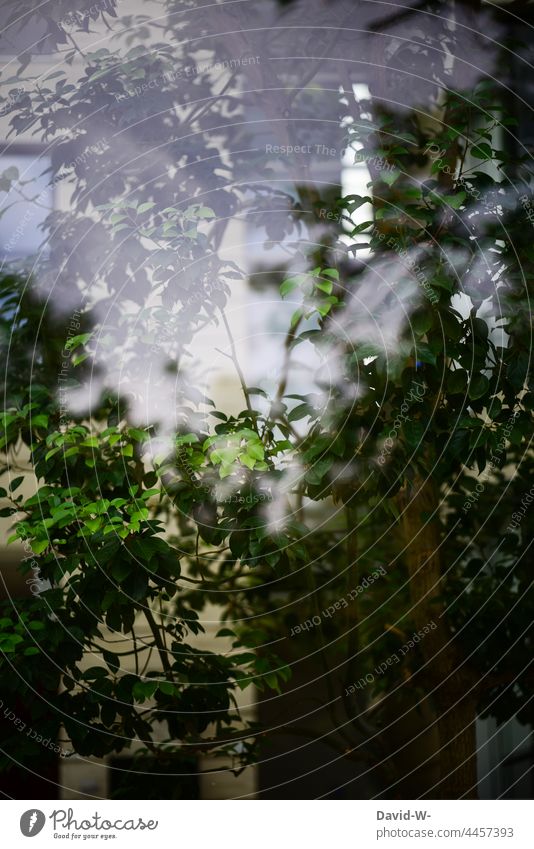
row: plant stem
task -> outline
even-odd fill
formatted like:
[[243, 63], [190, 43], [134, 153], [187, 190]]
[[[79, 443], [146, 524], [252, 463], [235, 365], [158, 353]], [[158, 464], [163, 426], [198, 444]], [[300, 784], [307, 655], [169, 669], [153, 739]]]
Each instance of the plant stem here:
[[221, 314], [224, 325], [227, 332], [231, 350], [231, 358], [233, 362], [240, 381], [241, 386], [246, 403], [247, 409], [252, 413], [252, 407], [249, 393], [245, 379], [245, 377], [238, 360], [235, 344], [231, 329], [223, 309], [220, 309]]
[[167, 674], [167, 680], [174, 681], [171, 667], [167, 655], [167, 651], [163, 642], [162, 641], [160, 633], [151, 611], [149, 607], [144, 609], [145, 616], [153, 634], [155, 643], [160, 657], [163, 668]]

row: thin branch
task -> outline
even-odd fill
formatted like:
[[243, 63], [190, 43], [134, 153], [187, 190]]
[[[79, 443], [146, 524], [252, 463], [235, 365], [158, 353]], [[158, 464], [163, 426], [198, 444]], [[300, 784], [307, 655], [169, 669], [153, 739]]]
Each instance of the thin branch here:
[[153, 617], [152, 612], [148, 606], [143, 611], [154, 637], [154, 640], [160, 657], [163, 668], [167, 674], [168, 680], [174, 681], [171, 667], [167, 655], [167, 651], [163, 642], [162, 641], [159, 629]]
[[240, 381], [241, 387], [245, 398], [247, 409], [251, 412], [253, 411], [247, 386], [244, 374], [239, 363], [234, 340], [231, 329], [223, 309], [221, 307], [220, 311], [225, 328], [227, 332], [231, 350], [231, 358], [233, 362]]

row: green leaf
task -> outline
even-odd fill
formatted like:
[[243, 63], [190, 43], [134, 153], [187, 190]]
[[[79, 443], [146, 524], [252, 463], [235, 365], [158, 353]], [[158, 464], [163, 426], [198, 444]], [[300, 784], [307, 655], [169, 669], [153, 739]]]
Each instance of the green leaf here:
[[522, 351], [509, 362], [507, 369], [507, 376], [513, 387], [517, 390], [522, 389], [528, 373], [529, 367], [530, 354], [526, 351]]
[[289, 413], [288, 417], [288, 421], [291, 422], [297, 421], [309, 415], [313, 412], [308, 403], [303, 403], [298, 405]]
[[134, 567], [132, 563], [127, 561], [119, 561], [114, 562], [110, 571], [111, 576], [116, 580], [120, 582], [124, 580], [132, 571]]
[[328, 295], [330, 295], [333, 289], [333, 283], [328, 281], [322, 281], [318, 280], [315, 284], [316, 288], [322, 291]]
[[89, 83], [93, 82], [109, 74], [110, 73], [110, 69], [106, 68], [99, 70], [92, 75], [88, 80]]
[[83, 671], [83, 678], [86, 680], [95, 680], [99, 678], [107, 677], [107, 671], [104, 667], [100, 666], [93, 666]]
[[369, 196], [350, 195], [343, 197], [342, 202], [343, 206], [352, 214], [353, 212], [361, 206], [366, 203], [372, 203], [373, 199]]
[[401, 172], [397, 168], [389, 171], [383, 170], [380, 173], [380, 179], [384, 182], [391, 187], [399, 177]]
[[23, 481], [24, 480], [24, 476], [18, 476], [11, 481], [9, 485], [9, 490], [13, 493], [20, 485]]
[[448, 206], [453, 209], [459, 209], [465, 201], [466, 196], [466, 192], [462, 191], [454, 195], [447, 195], [442, 198], [444, 204]]
[[321, 275], [330, 277], [335, 280], [339, 280], [339, 272], [337, 269], [333, 268], [326, 268], [321, 271]]
[[138, 215], [148, 211], [156, 206], [156, 202], [146, 202], [139, 205], [136, 211], [137, 216]]
[[289, 278], [282, 282], [280, 286], [280, 293], [282, 297], [285, 297], [299, 287], [299, 278]]
[[469, 151], [471, 155], [477, 158], [485, 160], [491, 160], [493, 154], [491, 146], [485, 142], [480, 143], [480, 144], [472, 146]]
[[332, 466], [334, 461], [333, 457], [326, 457], [314, 463], [314, 465], [305, 473], [305, 480], [312, 485], [319, 485]]
[[316, 309], [323, 318], [331, 311], [332, 306], [339, 303], [337, 296], [331, 296], [321, 301], [321, 302], [316, 305]]
[[280, 690], [276, 674], [273, 672], [263, 675], [263, 679], [271, 689], [273, 689], [279, 692]]
[[252, 443], [247, 446], [247, 454], [251, 457], [256, 460], [264, 460], [264, 449], [261, 443]]
[[415, 419], [410, 419], [403, 423], [403, 431], [407, 444], [412, 448], [417, 448], [422, 444], [426, 427], [422, 421]]
[[158, 681], [137, 681], [132, 688], [132, 696], [138, 701], [144, 701], [148, 698], [152, 697], [158, 687]]
[[465, 393], [467, 388], [467, 372], [462, 369], [457, 369], [457, 370], [450, 372], [447, 378], [447, 391], [452, 394], [456, 394]]
[[423, 335], [432, 327], [433, 321], [433, 315], [430, 309], [428, 309], [424, 312], [419, 312], [413, 315], [411, 320], [411, 324], [416, 333]]
[[448, 277], [445, 274], [435, 273], [429, 280], [430, 285], [436, 287], [445, 289], [448, 292], [452, 292], [453, 288], [453, 281]]
[[44, 414], [40, 414], [35, 416], [32, 416], [31, 421], [31, 427], [42, 427], [46, 428], [48, 425], [49, 417]]
[[216, 217], [214, 210], [209, 207], [205, 206], [200, 206], [196, 213], [196, 217], [203, 219], [212, 219]]
[[470, 399], [475, 400], [483, 397], [488, 392], [490, 384], [488, 378], [482, 374], [478, 374], [472, 378], [469, 384], [468, 394]]
[[65, 348], [68, 350], [72, 350], [79, 346], [83, 346], [88, 342], [92, 335], [92, 333], [85, 333], [69, 338], [65, 344]]
[[462, 429], [458, 429], [453, 432], [449, 441], [449, 450], [453, 457], [463, 457], [468, 450], [469, 442], [469, 431]]
[[216, 633], [216, 637], [236, 637], [236, 636], [235, 632], [230, 629], [226, 628], [222, 628]]
[[436, 365], [436, 357], [432, 350], [426, 345], [422, 344], [418, 344], [415, 349], [415, 353], [416, 359], [422, 361], [420, 362], [428, 363], [432, 365]]
[[80, 453], [80, 447], [78, 446], [74, 446], [65, 451], [63, 457], [66, 458]]
[[134, 512], [131, 516], [131, 522], [135, 523], [138, 522], [144, 521], [148, 518], [149, 514], [149, 510], [147, 508], [143, 508]]
[[193, 444], [199, 442], [199, 438], [196, 434], [192, 433], [189, 433], [178, 436], [176, 439], [176, 445], [188, 445]]
[[295, 328], [298, 323], [302, 317], [303, 315], [303, 310], [302, 308], [298, 308], [293, 314], [290, 321], [290, 327], [291, 329]]

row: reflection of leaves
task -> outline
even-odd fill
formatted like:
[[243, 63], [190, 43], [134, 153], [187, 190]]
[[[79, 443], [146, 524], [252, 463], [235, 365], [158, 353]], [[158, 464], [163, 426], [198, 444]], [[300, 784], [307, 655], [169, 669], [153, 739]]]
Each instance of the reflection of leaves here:
[[482, 142], [476, 145], [475, 145], [470, 148], [470, 153], [477, 158], [487, 160], [492, 159], [493, 155], [492, 149], [490, 145], [486, 142]]
[[457, 369], [449, 374], [447, 380], [447, 390], [452, 394], [465, 393], [467, 386], [467, 372], [462, 369]]
[[[66, 332], [9, 279], [4, 286], [2, 337], [15, 343], [4, 438], [10, 447], [28, 449], [41, 484], [17, 537], [36, 547], [44, 579], [51, 583], [39, 633], [65, 673], [63, 683], [48, 673], [78, 752], [104, 755], [133, 738], [149, 739], [156, 722], [162, 722], [171, 737], [187, 745], [208, 727], [236, 728], [236, 716], [229, 708], [233, 687], [252, 683], [279, 689], [287, 678], [286, 660], [278, 664], [264, 644], [284, 633], [286, 611], [272, 613], [272, 570], [288, 581], [275, 589], [300, 604], [311, 561], [322, 592], [332, 593], [346, 555], [339, 513], [358, 533], [359, 560], [397, 563], [396, 533], [384, 533], [400, 515], [393, 495], [408, 490], [417, 474], [431, 475], [444, 490], [465, 463], [481, 468], [502, 437], [501, 420], [482, 426], [485, 415], [509, 417], [527, 378], [528, 358], [519, 305], [507, 350], [497, 349], [476, 310], [486, 294], [505, 296], [519, 272], [509, 242], [495, 236], [496, 215], [446, 215], [446, 206], [461, 211], [467, 194], [435, 164], [439, 179], [420, 188], [413, 175], [429, 164], [424, 152], [426, 128], [414, 114], [392, 112], [376, 80], [365, 102], [342, 104], [351, 115], [350, 140], [392, 166], [372, 180], [368, 194], [334, 198], [339, 186], [291, 186], [281, 192], [279, 174], [267, 169], [255, 146], [257, 127], [313, 135], [318, 124], [340, 130], [338, 96], [311, 84], [290, 91], [277, 63], [267, 61], [270, 35], [265, 35], [265, 58], [244, 99], [233, 85], [220, 95], [221, 75], [200, 71], [187, 80], [183, 70], [196, 63], [198, 29], [181, 15], [168, 22], [168, 44], [145, 45], [153, 37], [146, 21], [131, 29], [131, 48], [124, 57], [103, 48], [88, 54], [82, 80], [30, 93], [12, 106], [14, 132], [32, 125], [43, 143], [63, 136], [74, 115], [81, 133], [115, 134], [98, 155], [72, 169], [73, 208], [50, 217], [51, 251], [35, 277], [62, 269], [53, 293], [62, 307], [88, 288], [98, 301], [91, 316], [102, 369], [110, 379], [91, 411], [90, 427], [76, 416], [61, 417], [56, 396], [59, 353], [71, 349], [79, 381], [90, 337], [85, 323], [65, 345]], [[292, 396], [283, 380], [271, 404], [257, 387], [246, 390], [248, 409], [234, 417], [227, 408], [208, 413], [198, 374], [186, 372], [197, 327], [212, 329], [235, 283], [240, 286], [246, 275], [224, 257], [226, 223], [243, 213], [273, 256], [282, 245], [285, 258], [256, 265], [257, 277], [277, 282], [282, 298], [297, 299], [286, 342], [289, 382], [295, 343], [307, 341], [332, 358], [330, 394]], [[169, 642], [169, 666], [159, 683], [120, 670], [121, 655], [106, 651], [89, 693], [82, 688], [81, 650], [99, 637], [99, 621], [129, 639], [137, 617], [162, 603], [164, 625], [155, 620], [156, 633]], [[448, 125], [433, 129], [438, 147], [454, 157], [467, 139], [475, 158], [501, 160], [484, 121], [491, 100], [476, 89], [468, 117], [463, 99], [449, 90], [442, 96]], [[233, 659], [187, 645], [185, 634], [196, 634], [209, 587], [234, 621], [260, 620], [259, 634], [240, 635], [255, 651]], [[363, 643], [371, 651], [386, 622], [402, 620], [410, 606], [405, 570], [391, 568], [386, 589], [378, 584], [361, 596]], [[410, 48], [394, 46], [385, 71], [393, 92], [403, 93], [398, 68], [430, 71], [432, 97], [442, 76], [441, 51], [428, 49], [422, 42]], [[323, 207], [360, 217], [364, 206], [370, 211], [338, 245], [317, 243], [307, 228]], [[378, 469], [376, 444], [390, 433], [416, 378], [425, 381], [425, 397], [411, 404], [397, 444]], [[292, 509], [313, 516], [306, 500], [327, 499], [332, 485], [337, 504], [325, 500], [319, 523], [297, 528], [286, 516]], [[471, 619], [478, 586], [466, 593], [459, 573], [459, 621], [487, 623], [482, 605]], [[51, 177], [80, 154], [80, 139], [54, 145]], [[476, 309], [465, 323], [451, 308], [451, 296], [464, 286]], [[152, 422], [161, 419], [168, 446], [160, 448], [157, 428], [127, 425], [141, 407]], [[506, 442], [518, 447], [528, 433], [530, 418], [517, 420]], [[227, 56], [249, 36], [244, 25], [235, 40], [229, 25], [222, 55]], [[136, 84], [154, 82], [170, 71], [183, 74], [130, 98]], [[291, 99], [288, 128], [282, 126], [278, 97]], [[32, 645], [10, 641], [10, 654], [24, 648], [29, 677]], [[350, 245], [351, 237], [372, 227], [368, 246]], [[158, 405], [145, 404], [144, 381], [162, 398]], [[405, 257], [421, 263], [417, 284], [404, 264]], [[0, 180], [4, 190], [19, 175], [9, 168]], [[295, 485], [286, 488], [286, 467], [296, 467]], [[367, 252], [360, 264], [347, 254], [358, 247]], [[530, 282], [529, 249], [519, 252]], [[512, 221], [512, 237], [529, 238], [523, 221], [520, 234]], [[479, 269], [471, 257], [482, 249], [485, 265]], [[180, 583], [180, 556], [189, 582]], [[483, 643], [472, 624], [471, 644]], [[484, 189], [494, 178], [474, 177]], [[176, 526], [176, 546], [165, 535]], [[269, 500], [268, 519], [258, 499]], [[500, 204], [497, 191], [484, 204]], [[434, 31], [427, 44], [441, 44]]]
[[479, 374], [470, 379], [468, 393], [469, 397], [473, 400], [483, 397], [488, 391], [490, 383], [488, 379], [485, 375]]
[[425, 432], [425, 424], [417, 419], [411, 419], [403, 423], [403, 429], [406, 441], [411, 448], [417, 448], [421, 445]]

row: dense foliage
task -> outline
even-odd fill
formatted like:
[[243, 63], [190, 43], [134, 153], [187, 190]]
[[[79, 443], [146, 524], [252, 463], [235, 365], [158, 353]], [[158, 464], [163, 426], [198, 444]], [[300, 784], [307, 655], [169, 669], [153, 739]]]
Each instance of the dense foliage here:
[[[226, 3], [208, 20], [191, 7], [187, 17], [139, 20], [120, 41], [85, 52], [75, 40], [90, 22], [49, 27], [54, 49], [62, 50], [57, 68], [42, 79], [26, 79], [24, 59], [16, 76], [24, 92], [6, 103], [12, 134], [37, 136], [50, 156], [50, 182], [68, 186], [70, 203], [50, 210], [44, 224], [46, 249], [1, 276], [2, 342], [6, 359], [2, 448], [11, 477], [4, 508], [26, 550], [25, 572], [39, 576], [39, 593], [4, 604], [1, 640], [4, 702], [27, 702], [34, 724], [45, 700], [53, 708], [52, 737], [62, 724], [76, 753], [101, 756], [140, 743], [158, 757], [211, 752], [232, 756], [234, 768], [255, 760], [258, 729], [242, 721], [234, 699], [237, 687], [283, 691], [300, 659], [314, 652], [332, 680], [331, 713], [348, 758], [363, 730], [371, 739], [363, 754], [380, 761], [383, 697], [410, 681], [409, 703], [430, 694], [445, 751], [441, 794], [471, 793], [473, 773], [454, 773], [474, 753], [458, 747], [477, 713], [530, 721], [532, 583], [525, 562], [532, 517], [509, 527], [528, 486], [532, 413], [530, 295], [534, 249], [524, 196], [530, 197], [529, 161], [512, 147], [516, 122], [491, 74], [462, 86], [456, 66], [436, 57], [419, 89], [384, 92], [382, 75], [370, 73], [368, 94], [354, 97], [351, 78], [323, 57], [353, 54], [352, 10], [319, 45], [301, 30], [303, 56], [311, 56], [300, 78], [283, 61], [273, 69], [281, 34], [236, 24], [237, 11]], [[231, 293], [250, 276], [238, 257], [224, 246], [229, 223], [244, 213], [252, 220], [259, 240], [286, 244], [290, 260], [272, 263], [264, 278], [289, 310], [278, 377], [250, 387], [231, 332]], [[243, 397], [242, 411], [217, 410], [202, 388], [205, 379], [191, 352], [205, 328], [223, 332]], [[314, 163], [284, 159], [282, 147], [320, 144], [350, 151], [370, 168], [367, 195], [353, 195], [313, 177]], [[424, 37], [404, 60], [369, 39], [368, 54], [393, 74], [415, 74], [445, 36], [459, 63], [467, 48], [460, 29], [456, 46], [446, 20], [423, 19]], [[195, 644], [206, 605], [216, 600], [222, 621], [220, 652], [206, 652]], [[316, 364], [311, 388], [297, 387], [291, 370], [300, 349]], [[3, 173], [2, 191], [31, 193], [16, 168]], [[20, 495], [23, 475], [36, 475], [31, 497]], [[425, 629], [424, 636], [399, 655], [413, 634]], [[456, 729], [441, 719], [458, 708]], [[395, 781], [387, 763], [382, 781]]]

